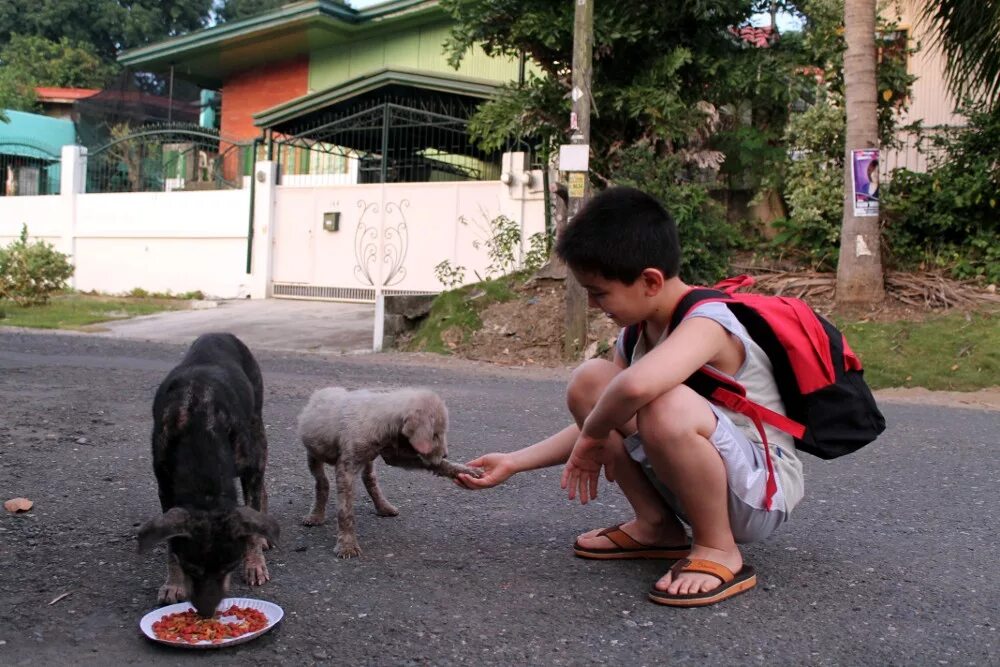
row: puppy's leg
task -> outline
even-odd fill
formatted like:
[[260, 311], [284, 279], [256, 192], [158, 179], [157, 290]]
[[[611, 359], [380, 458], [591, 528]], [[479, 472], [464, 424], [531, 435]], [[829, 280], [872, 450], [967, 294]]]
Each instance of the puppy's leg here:
[[315, 499], [313, 508], [310, 514], [303, 518], [302, 523], [308, 526], [317, 526], [325, 523], [325, 514], [329, 493], [329, 482], [324, 470], [325, 462], [311, 455], [308, 455], [308, 462], [309, 469], [315, 479]]
[[174, 604], [187, 599], [188, 594], [186, 590], [184, 574], [179, 565], [178, 559], [173, 553], [168, 540], [167, 553], [167, 578], [164, 584], [160, 588], [158, 592], [158, 603], [163, 604]]
[[335, 551], [340, 558], [348, 558], [361, 555], [361, 551], [355, 531], [353, 507], [356, 470], [353, 465], [341, 458], [335, 466], [335, 476], [337, 487], [337, 505], [338, 535]]
[[458, 474], [463, 473], [479, 479], [483, 473], [482, 469], [468, 467], [462, 464], [451, 463], [446, 459], [442, 459], [439, 463], [433, 466], [428, 466], [428, 469], [436, 475], [444, 477], [448, 477], [454, 479]]
[[375, 504], [376, 511], [379, 516], [384, 516], [389, 517], [398, 515], [398, 509], [388, 502], [381, 490], [379, 486], [374, 466], [374, 459], [366, 464], [363, 473], [363, 480], [365, 488]]

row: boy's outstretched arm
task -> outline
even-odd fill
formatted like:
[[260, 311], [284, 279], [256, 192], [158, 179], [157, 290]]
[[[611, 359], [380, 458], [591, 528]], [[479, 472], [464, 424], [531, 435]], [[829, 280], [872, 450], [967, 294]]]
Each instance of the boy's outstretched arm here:
[[673, 333], [646, 354], [636, 363], [619, 373], [608, 385], [585, 421], [571, 452], [561, 480], [562, 488], [567, 489], [570, 501], [578, 496], [583, 504], [597, 497], [597, 483], [603, 459], [602, 449], [612, 430], [618, 429], [627, 422], [645, 405], [682, 383], [699, 368], [710, 363], [720, 355], [729, 341], [729, 334], [722, 326], [706, 318], [694, 317], [682, 322]]
[[468, 462], [467, 466], [482, 468], [485, 472], [479, 479], [466, 474], [459, 474], [455, 481], [458, 485], [471, 490], [490, 488], [499, 484], [518, 472], [553, 466], [566, 462], [580, 432], [578, 427], [573, 424], [541, 441], [510, 453], [488, 453]]

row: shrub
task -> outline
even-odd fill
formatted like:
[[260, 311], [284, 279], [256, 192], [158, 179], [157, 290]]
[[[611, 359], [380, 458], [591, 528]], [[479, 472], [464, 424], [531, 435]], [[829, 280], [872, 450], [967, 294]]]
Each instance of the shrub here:
[[611, 179], [618, 185], [628, 185], [644, 191], [657, 198], [677, 222], [682, 252], [680, 275], [685, 282], [697, 284], [713, 284], [727, 273], [731, 251], [739, 239], [736, 230], [726, 219], [723, 207], [711, 197], [706, 185], [688, 180], [679, 159], [670, 156], [656, 157], [645, 146], [638, 145], [625, 150], [622, 163]]
[[52, 244], [39, 240], [29, 244], [27, 226], [23, 225], [19, 239], [4, 248], [0, 248], [0, 298], [8, 299], [21, 306], [41, 305], [47, 303], [52, 293], [65, 287], [67, 279], [73, 274], [73, 267], [68, 260], [68, 256], [55, 250]]
[[958, 279], [981, 278], [993, 283], [1000, 282], [1000, 146], [1000, 109], [989, 112], [982, 109], [969, 109], [964, 112], [969, 120], [968, 127], [937, 135], [930, 141], [935, 153], [943, 156], [927, 173], [919, 173], [901, 169], [895, 171], [883, 194], [885, 239], [890, 261], [899, 268], [906, 269], [931, 266], [945, 269]]

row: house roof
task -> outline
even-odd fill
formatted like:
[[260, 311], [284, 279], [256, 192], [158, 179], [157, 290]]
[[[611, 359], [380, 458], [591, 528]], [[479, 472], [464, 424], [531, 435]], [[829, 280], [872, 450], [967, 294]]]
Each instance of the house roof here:
[[218, 88], [229, 74], [264, 64], [308, 54], [314, 50], [355, 40], [360, 36], [440, 19], [445, 15], [437, 0], [393, 0], [361, 9], [350, 8], [340, 0], [306, 0], [287, 4], [277, 9], [238, 21], [229, 22], [125, 52], [118, 59], [123, 65], [154, 72], [167, 72], [172, 65], [176, 73], [193, 82], [208, 88]]
[[314, 112], [328, 108], [379, 89], [397, 86], [481, 99], [487, 99], [496, 92], [497, 83], [453, 74], [433, 73], [399, 69], [383, 69], [342, 83], [330, 88], [300, 97], [254, 114], [254, 124], [260, 127], [271, 127]]
[[3, 110], [10, 122], [0, 122], [0, 153], [35, 158], [47, 158], [60, 155], [62, 146], [76, 143], [76, 132], [74, 123], [70, 120], [54, 118], [42, 115], [9, 110]]
[[100, 92], [101, 89], [60, 87], [36, 87], [35, 90], [36, 97], [39, 102], [52, 103], [71, 103], [77, 100], [89, 97]]

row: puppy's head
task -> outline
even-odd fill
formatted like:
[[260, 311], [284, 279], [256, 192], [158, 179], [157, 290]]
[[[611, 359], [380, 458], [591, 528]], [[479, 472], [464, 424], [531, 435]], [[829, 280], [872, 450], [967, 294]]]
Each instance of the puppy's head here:
[[258, 535], [265, 537], [272, 544], [276, 544], [280, 527], [274, 518], [247, 507], [240, 507], [228, 512], [189, 512], [183, 508], [175, 507], [143, 525], [138, 532], [139, 551], [144, 552], [160, 541], [167, 539], [171, 540], [171, 548], [185, 577], [185, 584], [191, 601], [199, 615], [206, 618], [211, 616], [228, 590], [230, 573], [240, 564], [250, 539]]
[[448, 456], [446, 434], [448, 426], [448, 416], [446, 407], [440, 397], [429, 391], [422, 391], [414, 396], [407, 406], [401, 431], [422, 460], [431, 465], [435, 465]]

